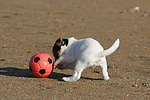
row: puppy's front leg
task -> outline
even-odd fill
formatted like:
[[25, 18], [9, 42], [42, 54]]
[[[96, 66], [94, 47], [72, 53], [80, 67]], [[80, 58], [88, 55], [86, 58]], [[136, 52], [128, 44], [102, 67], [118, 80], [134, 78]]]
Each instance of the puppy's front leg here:
[[61, 56], [60, 58], [56, 60], [54, 64], [54, 68], [56, 68], [58, 64], [64, 61], [64, 56]]
[[56, 60], [54, 64], [54, 68], [56, 68], [59, 63], [61, 63], [66, 62], [64, 63], [68, 62], [68, 63], [76, 61], [75, 60], [75, 58], [70, 55], [63, 55], [58, 59]]

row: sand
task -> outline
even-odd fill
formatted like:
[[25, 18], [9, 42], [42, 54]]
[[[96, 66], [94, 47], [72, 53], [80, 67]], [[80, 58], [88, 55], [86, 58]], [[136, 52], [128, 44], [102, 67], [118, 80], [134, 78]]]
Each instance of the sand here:
[[[0, 96], [1, 100], [72, 100], [140, 100], [146, 100], [150, 99], [150, 13], [149, 0], [59, 0], [1, 0], [0, 3], [0, 74]], [[104, 49], [109, 48], [118, 37], [121, 41], [120, 46], [115, 52], [107, 57], [108, 69], [110, 79], [109, 81], [101, 80], [101, 72], [99, 68], [88, 68], [83, 71], [81, 79], [76, 82], [71, 83], [62, 81], [61, 78], [64, 76], [69, 76], [73, 74], [73, 70], [67, 69], [54, 69], [50, 76], [46, 78], [36, 78], [30, 72], [28, 63], [32, 55], [39, 52], [44, 52], [50, 54], [52, 57], [52, 47], [55, 41], [58, 37], [65, 37], [63, 38], [73, 37], [80, 39], [86, 38], [88, 37], [93, 38], [100, 42]]]

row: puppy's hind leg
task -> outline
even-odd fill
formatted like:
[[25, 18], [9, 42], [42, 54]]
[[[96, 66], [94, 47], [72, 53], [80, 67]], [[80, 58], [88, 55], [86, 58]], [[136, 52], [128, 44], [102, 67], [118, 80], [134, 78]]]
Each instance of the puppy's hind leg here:
[[84, 64], [83, 64], [79, 62], [77, 62], [74, 70], [74, 74], [72, 76], [68, 77], [63, 77], [63, 80], [69, 82], [74, 82], [78, 80], [79, 79], [80, 79], [82, 71], [83, 71], [85, 67]]
[[102, 59], [101, 57], [100, 66], [101, 70], [101, 74], [104, 80], [109, 80], [110, 79], [108, 75], [107, 68], [107, 62], [105, 57], [103, 57]]

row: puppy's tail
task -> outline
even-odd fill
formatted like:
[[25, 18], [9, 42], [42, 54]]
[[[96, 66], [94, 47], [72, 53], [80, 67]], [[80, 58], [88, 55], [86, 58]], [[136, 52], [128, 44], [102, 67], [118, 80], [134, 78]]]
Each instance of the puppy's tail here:
[[108, 49], [101, 52], [100, 53], [99, 57], [100, 55], [100, 57], [107, 56], [114, 52], [119, 46], [120, 40], [119, 42], [119, 37], [112, 46]]

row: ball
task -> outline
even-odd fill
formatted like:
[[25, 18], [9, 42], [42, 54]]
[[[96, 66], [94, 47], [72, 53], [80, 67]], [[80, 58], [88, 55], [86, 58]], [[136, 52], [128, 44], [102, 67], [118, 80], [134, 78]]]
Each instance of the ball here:
[[37, 77], [40, 78], [46, 77], [50, 75], [53, 70], [53, 66], [54, 62], [52, 58], [49, 54], [45, 53], [38, 53], [34, 55], [33, 55], [30, 60], [29, 63], [29, 68], [32, 74]]

